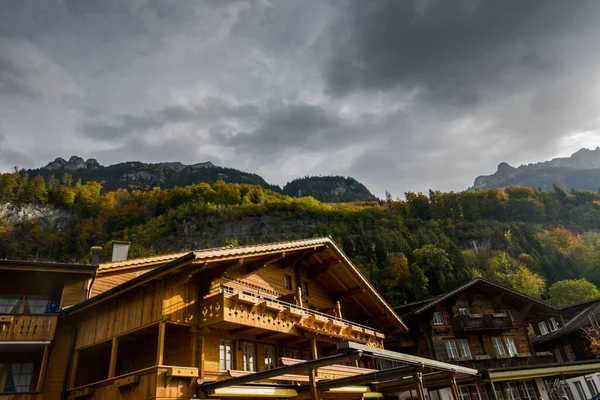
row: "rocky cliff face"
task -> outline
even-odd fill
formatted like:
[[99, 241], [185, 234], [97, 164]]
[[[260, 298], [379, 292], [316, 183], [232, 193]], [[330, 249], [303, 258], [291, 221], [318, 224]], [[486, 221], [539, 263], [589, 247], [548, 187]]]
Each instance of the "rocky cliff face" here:
[[528, 186], [545, 190], [551, 190], [555, 184], [561, 185], [568, 189], [600, 190], [600, 146], [594, 150], [581, 149], [569, 157], [557, 158], [548, 161], [525, 165], [515, 168], [504, 162], [499, 164], [496, 172], [491, 175], [477, 177], [471, 190], [479, 188], [483, 189], [495, 187], [502, 188], [510, 186]]

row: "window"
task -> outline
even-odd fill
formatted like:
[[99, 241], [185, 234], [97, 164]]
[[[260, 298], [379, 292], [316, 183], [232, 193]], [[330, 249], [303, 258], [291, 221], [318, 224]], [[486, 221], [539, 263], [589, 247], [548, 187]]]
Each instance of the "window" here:
[[596, 383], [593, 378], [587, 378], [586, 376], [586, 383], [591, 394], [594, 396], [598, 394], [598, 389]]
[[287, 352], [289, 357], [295, 359], [301, 359], [301, 351], [296, 349], [291, 348], [287, 348], [288, 352]]
[[15, 392], [20, 393], [29, 391], [29, 389], [33, 372], [34, 363], [13, 363], [3, 365], [7, 370], [6, 381], [4, 387], [4, 392], [14, 393]]
[[288, 275], [284, 275], [284, 283], [285, 289], [290, 290], [292, 290], [292, 277]]
[[554, 317], [553, 317], [548, 320], [547, 321], [547, 325], [550, 331], [553, 331], [551, 332], [558, 330], [558, 325]]
[[44, 313], [49, 302], [50, 298], [46, 296], [30, 296], [26, 296], [25, 305], [23, 311], [24, 314], [42, 314]]
[[568, 344], [564, 346], [564, 351], [567, 357], [567, 360], [570, 362], [576, 361], [576, 357], [571, 344]]
[[535, 388], [532, 381], [530, 380], [526, 380], [521, 383], [522, 392], [524, 400], [536, 400], [537, 396]]
[[463, 358], [471, 358], [471, 355], [467, 340], [463, 339], [460, 339], [456, 341], [459, 352], [460, 357]]
[[265, 345], [264, 348], [264, 362], [265, 370], [269, 370], [275, 368], [275, 350], [273, 346], [269, 346]]
[[576, 389], [578, 394], [579, 400], [586, 400], [587, 398], [586, 396], [581, 382], [577, 380], [578, 381], [574, 381], [574, 385]]
[[457, 387], [460, 400], [471, 400], [471, 399], [468, 386], [466, 385], [461, 385]]
[[540, 335], [545, 335], [545, 334], [549, 333], [548, 327], [545, 321], [543, 321], [538, 323], [538, 327], [539, 329]]
[[256, 372], [255, 359], [255, 345], [251, 343], [243, 343], [242, 347], [243, 365], [243, 371], [249, 371]]
[[506, 349], [508, 353], [511, 357], [516, 357], [518, 353], [513, 339], [512, 337], [504, 337], [504, 342]]
[[498, 357], [502, 357], [506, 355], [506, 353], [502, 343], [501, 339], [497, 337], [493, 337], [492, 339], [492, 343]]
[[309, 289], [308, 282], [304, 281], [302, 281], [302, 291], [303, 295], [308, 296], [309, 296]]
[[556, 348], [552, 350], [556, 362], [562, 363], [563, 362], [563, 358], [559, 348]]
[[469, 313], [469, 311], [467, 307], [459, 307], [458, 312], [459, 310], [459, 314], [464, 315], [468, 315]]
[[434, 312], [433, 315], [432, 325], [443, 325], [444, 323], [444, 321], [443, 316], [441, 312]]
[[516, 382], [509, 382], [505, 384], [505, 391], [504, 389], [505, 397], [503, 397], [507, 400], [520, 400], [520, 395], [517, 386]]
[[220, 343], [220, 370], [233, 370], [232, 361], [233, 347], [231, 341], [221, 340]]
[[459, 357], [457, 349], [456, 344], [454, 341], [450, 340], [446, 342], [446, 348], [449, 360], [457, 359]]
[[0, 313], [6, 314], [9, 313], [19, 313], [20, 300], [21, 296], [15, 295], [0, 295]]

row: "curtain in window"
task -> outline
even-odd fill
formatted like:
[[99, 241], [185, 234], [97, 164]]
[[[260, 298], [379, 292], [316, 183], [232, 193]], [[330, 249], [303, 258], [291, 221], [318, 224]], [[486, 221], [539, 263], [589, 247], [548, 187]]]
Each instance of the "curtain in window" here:
[[26, 314], [43, 314], [47, 307], [49, 300], [50, 300], [48, 296], [41, 296], [38, 295], [34, 296], [26, 296], [26, 302], [25, 307], [23, 312]]
[[[33, 363], [15, 363], [11, 364], [7, 378], [7, 387], [11, 377], [12, 378], [13, 392], [28, 392], [32, 376], [33, 368]], [[10, 391], [10, 388], [5, 387], [5, 392], [8, 388]]]

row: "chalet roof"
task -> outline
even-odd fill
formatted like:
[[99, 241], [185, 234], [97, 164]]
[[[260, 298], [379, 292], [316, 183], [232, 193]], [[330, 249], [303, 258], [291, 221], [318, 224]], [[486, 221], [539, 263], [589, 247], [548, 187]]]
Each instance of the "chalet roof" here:
[[[406, 331], [407, 327], [399, 317], [359, 271], [332, 239], [328, 237], [236, 247], [225, 247], [180, 253], [162, 256], [166, 262], [142, 274], [63, 311], [68, 314], [103, 301], [147, 282], [165, 275], [191, 268], [197, 272], [214, 268], [221, 268], [223, 272], [230, 268], [246, 263], [265, 263], [265, 260], [279, 254], [285, 257], [296, 253], [296, 257], [319, 250], [326, 250], [332, 255], [331, 259], [320, 259], [312, 267], [316, 272], [320, 272], [319, 279], [324, 285], [340, 292], [346, 291], [352, 293], [345, 301], [362, 303], [364, 308], [368, 312], [373, 312], [373, 316], [387, 321], [387, 325], [393, 326], [390, 330]], [[123, 268], [136, 264], [134, 259], [127, 262], [110, 263], [113, 268]], [[147, 263], [155, 257], [142, 259], [141, 263]], [[352, 309], [359, 308], [353, 303]]]
[[16, 260], [0, 259], [0, 269], [5, 270], [20, 270], [37, 271], [52, 272], [75, 273], [81, 273], [94, 275], [97, 269], [97, 265], [70, 263], [64, 263], [41, 261], [30, 261]]
[[544, 335], [539, 335], [531, 338], [532, 344], [536, 344], [546, 342], [580, 330], [586, 326], [590, 325], [591, 321], [600, 317], [600, 297], [589, 301], [577, 303], [563, 308], [560, 310], [565, 324], [557, 330]]
[[421, 306], [401, 316], [405, 319], [421, 314], [438, 304], [443, 302], [455, 296], [464, 291], [471, 289], [479, 290], [484, 289], [486, 293], [492, 295], [505, 294], [503, 301], [509, 304], [514, 304], [523, 305], [532, 304], [532, 312], [548, 313], [549, 314], [556, 313], [560, 310], [553, 305], [511, 289], [485, 279], [479, 277], [459, 287], [454, 290], [435, 298]]

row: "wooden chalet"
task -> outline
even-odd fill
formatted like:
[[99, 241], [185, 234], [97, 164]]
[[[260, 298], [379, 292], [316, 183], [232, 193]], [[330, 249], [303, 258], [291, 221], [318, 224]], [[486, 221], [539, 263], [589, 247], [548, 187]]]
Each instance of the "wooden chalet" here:
[[89, 272], [81, 297], [63, 301], [68, 291], [63, 289], [60, 296], [62, 308], [52, 347], [40, 347], [40, 366], [33, 368], [32, 386], [20, 393], [0, 393], [0, 400], [49, 399], [277, 398], [346, 399], [382, 398], [387, 392], [412, 389], [423, 395], [423, 387], [441, 381], [452, 383], [478, 372], [472, 369], [383, 349], [385, 338], [408, 331], [403, 322], [330, 238], [307, 240], [239, 247], [228, 247], [133, 260], [125, 260], [100, 264], [96, 276], [94, 267], [86, 267]]
[[69, 339], [65, 336], [61, 337], [57, 328], [59, 324], [59, 309], [81, 302], [87, 298], [97, 267], [89, 265], [0, 260], [0, 399], [16, 399], [39, 400], [45, 398], [44, 393], [47, 388], [60, 392], [65, 368], [65, 362], [68, 357], [68, 350], [61, 353], [55, 352], [54, 360], [50, 360], [51, 349], [60, 342]]
[[[554, 382], [565, 375], [579, 375], [587, 372], [600, 370], [600, 364], [594, 362], [577, 365], [558, 364], [550, 351], [535, 351], [528, 335], [533, 328], [551, 323], [561, 326], [562, 319], [558, 309], [552, 305], [481, 278], [477, 278], [453, 291], [433, 299], [405, 305], [395, 308], [410, 328], [410, 333], [398, 337], [388, 344], [395, 349], [419, 356], [478, 369], [482, 380], [468, 379], [458, 389], [462, 400], [492, 399], [497, 400], [537, 400], [571, 393], [563, 391], [564, 381]], [[439, 400], [452, 398], [449, 388], [440, 387], [434, 391], [429, 391], [430, 400]]]

